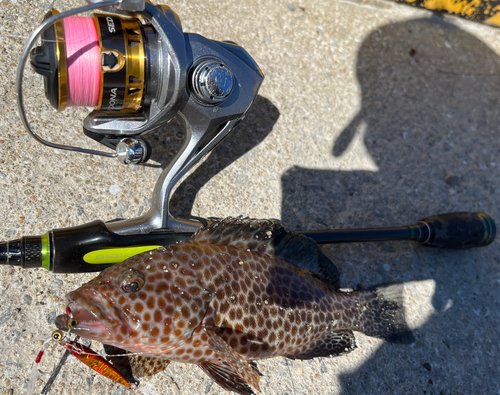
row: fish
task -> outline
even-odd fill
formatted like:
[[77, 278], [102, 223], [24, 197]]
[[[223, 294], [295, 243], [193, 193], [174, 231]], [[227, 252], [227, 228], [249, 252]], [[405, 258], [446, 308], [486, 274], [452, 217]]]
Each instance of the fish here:
[[101, 342], [147, 358], [196, 364], [222, 388], [243, 395], [255, 394], [260, 391], [259, 382], [261, 375], [255, 361], [278, 356], [304, 360], [320, 357], [330, 357], [347, 354], [356, 348], [355, 331], [397, 343], [409, 344], [415, 340], [406, 322], [401, 284], [346, 290], [340, 288], [338, 269], [313, 240], [303, 235], [287, 231], [276, 221], [226, 218], [201, 228], [187, 241], [140, 254], [101, 272], [97, 277], [68, 294], [66, 312], [56, 318], [56, 325], [79, 336]]

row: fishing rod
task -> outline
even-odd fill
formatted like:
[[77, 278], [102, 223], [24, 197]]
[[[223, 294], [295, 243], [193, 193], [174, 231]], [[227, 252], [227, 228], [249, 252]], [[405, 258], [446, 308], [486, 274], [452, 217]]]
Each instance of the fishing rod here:
[[[74, 227], [52, 230], [40, 236], [28, 236], [0, 243], [0, 264], [32, 268], [41, 267], [56, 273], [71, 273], [99, 271], [139, 253], [188, 240], [201, 226], [207, 226], [211, 221], [200, 218], [174, 218], [169, 211], [170, 196], [174, 186], [189, 170], [220, 143], [243, 119], [256, 97], [264, 77], [256, 62], [243, 48], [232, 42], [221, 42], [210, 40], [200, 35], [183, 32], [179, 17], [167, 6], [152, 4], [143, 0], [112, 0], [101, 2], [91, 0], [87, 6], [60, 13], [52, 9], [31, 36], [22, 54], [17, 73], [18, 108], [22, 122], [31, 136], [44, 145], [54, 148], [113, 158], [126, 165], [135, 165], [147, 162], [154, 148], [148, 141], [147, 133], [163, 126], [175, 117], [185, 125], [186, 137], [178, 153], [158, 178], [153, 193], [151, 209], [140, 217], [107, 222], [97, 221]], [[493, 219], [484, 213], [449, 213], [426, 218], [414, 225], [389, 228], [313, 231], [298, 231], [321, 244], [393, 240], [414, 240], [425, 246], [444, 248], [469, 248], [485, 246], [494, 241], [496, 230]], [[113, 151], [99, 151], [68, 145], [57, 144], [42, 138], [32, 128], [24, 107], [23, 90], [24, 68], [29, 59], [34, 71], [43, 76], [46, 97], [58, 112], [70, 106], [89, 106], [95, 108], [83, 121], [83, 133]], [[102, 11], [89, 16], [80, 17], [75, 15], [95, 10]], [[42, 44], [35, 46], [40, 37]]]
[[[88, 224], [71, 228], [53, 230], [41, 236], [30, 236], [7, 242], [0, 243], [0, 264], [19, 266], [25, 268], [41, 267], [57, 273], [93, 272], [99, 271], [139, 253], [174, 244], [187, 240], [192, 236], [194, 232], [158, 232], [142, 235], [119, 235], [110, 231], [102, 221], [95, 221]], [[453, 249], [464, 249], [487, 246], [495, 239], [496, 227], [492, 218], [484, 213], [457, 212], [432, 216], [421, 220], [416, 225], [384, 228], [307, 231], [298, 231], [293, 233], [305, 235], [320, 244], [405, 240], [418, 242], [424, 246]]]

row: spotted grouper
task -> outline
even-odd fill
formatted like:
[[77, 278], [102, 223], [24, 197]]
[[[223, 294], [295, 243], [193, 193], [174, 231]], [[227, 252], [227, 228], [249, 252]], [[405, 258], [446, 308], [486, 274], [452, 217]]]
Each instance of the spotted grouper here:
[[391, 286], [356, 290], [348, 292], [339, 289], [337, 268], [321, 251], [318, 245], [309, 238], [286, 231], [275, 222], [228, 218], [201, 229], [188, 241], [135, 256], [102, 272], [94, 279], [67, 295], [68, 303], [66, 313], [57, 317], [56, 325], [82, 337], [95, 340], [150, 358], [196, 364], [223, 388], [245, 395], [259, 391], [259, 375], [254, 360], [280, 356], [294, 359], [308, 359], [346, 354], [356, 348], [354, 331], [400, 343], [409, 343], [414, 339], [404, 319], [401, 286]]

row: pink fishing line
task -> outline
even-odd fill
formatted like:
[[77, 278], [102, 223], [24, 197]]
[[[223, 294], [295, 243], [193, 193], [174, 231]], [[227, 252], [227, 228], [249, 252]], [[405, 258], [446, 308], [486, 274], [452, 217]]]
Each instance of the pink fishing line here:
[[66, 49], [68, 82], [67, 87], [67, 106], [88, 106], [95, 107], [99, 104], [99, 100], [101, 85], [101, 66], [99, 44], [99, 39], [96, 26], [93, 18], [89, 17], [85, 17], [71, 16], [63, 20]]

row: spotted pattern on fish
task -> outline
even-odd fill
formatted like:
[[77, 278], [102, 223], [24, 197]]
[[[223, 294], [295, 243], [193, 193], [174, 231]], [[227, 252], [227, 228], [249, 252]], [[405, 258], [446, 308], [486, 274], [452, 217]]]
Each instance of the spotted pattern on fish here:
[[[401, 288], [391, 287], [341, 292], [338, 288], [337, 271], [311, 240], [285, 231], [273, 222], [226, 219], [200, 231], [190, 241], [141, 254], [103, 272], [96, 278], [68, 295], [70, 310], [79, 323], [73, 331], [78, 334], [134, 352], [170, 360], [197, 364], [224, 388], [243, 394], [253, 393], [247, 384], [257, 389], [260, 376], [247, 361], [279, 356], [301, 359], [345, 354], [356, 348], [353, 330], [395, 341], [410, 342], [412, 337], [405, 323], [401, 302]], [[62, 327], [67, 317], [63, 315], [57, 321]]]

